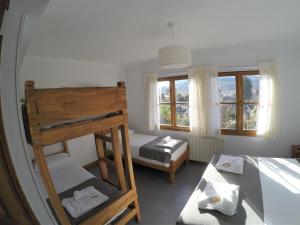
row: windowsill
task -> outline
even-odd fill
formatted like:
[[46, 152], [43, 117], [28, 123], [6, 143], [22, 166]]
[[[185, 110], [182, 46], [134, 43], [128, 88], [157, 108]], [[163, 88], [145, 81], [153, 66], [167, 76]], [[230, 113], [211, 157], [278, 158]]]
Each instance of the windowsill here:
[[162, 125], [160, 127], [161, 130], [166, 130], [179, 131], [186, 132], [190, 132], [190, 128], [186, 127], [174, 127]]
[[222, 135], [238, 136], [244, 136], [253, 137], [257, 137], [256, 131], [245, 130], [241, 131], [233, 130], [222, 129], [221, 132]]

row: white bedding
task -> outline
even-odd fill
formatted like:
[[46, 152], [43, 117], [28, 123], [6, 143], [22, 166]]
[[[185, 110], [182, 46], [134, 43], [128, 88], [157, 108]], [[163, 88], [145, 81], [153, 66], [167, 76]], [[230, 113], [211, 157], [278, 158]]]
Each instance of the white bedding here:
[[[54, 167], [50, 167], [49, 169], [50, 175], [51, 173], [52, 180], [56, 189], [57, 193], [60, 193], [65, 191], [89, 179], [94, 177], [94, 175], [93, 175], [79, 165], [70, 158], [59, 164]], [[42, 179], [38, 170], [35, 170], [39, 181], [42, 184], [43, 184]], [[46, 192], [43, 185], [41, 185], [40, 185], [43, 189], [43, 191], [46, 195]]]
[[[157, 138], [159, 136], [155, 136], [137, 133], [131, 133], [129, 136], [130, 143], [132, 154], [132, 158], [136, 159], [153, 164], [160, 165], [167, 167], [169, 167], [169, 163], [164, 163], [154, 160], [149, 159], [142, 157], [139, 156], [139, 151], [141, 146]], [[187, 147], [187, 142], [186, 142], [176, 150], [171, 156], [171, 160], [175, 160], [179, 158], [185, 151]], [[111, 143], [107, 143], [107, 148], [112, 151], [112, 147]]]
[[258, 158], [259, 167], [262, 191], [263, 198], [264, 212], [264, 221], [266, 225], [296, 225], [300, 224], [299, 214], [300, 194], [300, 166], [299, 162], [295, 159], [271, 158]]

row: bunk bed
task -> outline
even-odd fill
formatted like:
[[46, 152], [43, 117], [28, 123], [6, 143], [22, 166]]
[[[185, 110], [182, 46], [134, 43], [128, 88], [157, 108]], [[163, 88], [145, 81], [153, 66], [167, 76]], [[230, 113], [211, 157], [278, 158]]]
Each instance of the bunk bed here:
[[[30, 142], [32, 146], [35, 157], [36, 169], [38, 174], [44, 185], [50, 207], [60, 224], [64, 225], [79, 224], [83, 225], [88, 224], [106, 224], [114, 220], [114, 224], [125, 224], [133, 218], [140, 222], [141, 217], [132, 164], [131, 153], [129, 142], [126, 95], [125, 82], [118, 82], [117, 87], [71, 88], [36, 89], [34, 86], [34, 81], [25, 81], [26, 113]], [[94, 134], [99, 167], [102, 180], [97, 179], [90, 173], [68, 158], [68, 151], [66, 141], [72, 139], [80, 137], [89, 134]], [[92, 186], [109, 197], [108, 201], [78, 218], [73, 218], [62, 205], [62, 199], [72, 196], [74, 191], [83, 189], [88, 186]], [[104, 141], [102, 137], [102, 132], [110, 131], [113, 150], [113, 159], [112, 164], [116, 169], [117, 183], [112, 182], [111, 178], [108, 174], [108, 163], [112, 163], [105, 156], [103, 145]], [[64, 142], [64, 150], [56, 155], [45, 157], [43, 150], [44, 147], [49, 145]], [[72, 182], [68, 182], [63, 185], [56, 178], [62, 179], [63, 173], [69, 181], [73, 175]], [[56, 165], [50, 166], [51, 157], [57, 157], [55, 161]], [[119, 130], [121, 131], [122, 143], [124, 143], [121, 151], [119, 136]], [[122, 159], [122, 150], [124, 159], [124, 167]]]

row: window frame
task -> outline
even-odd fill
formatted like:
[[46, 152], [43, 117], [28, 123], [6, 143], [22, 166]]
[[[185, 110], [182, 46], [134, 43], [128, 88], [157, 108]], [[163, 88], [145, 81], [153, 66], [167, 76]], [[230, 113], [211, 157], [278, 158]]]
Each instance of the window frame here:
[[[188, 80], [188, 75], [178, 75], [180, 76], [175, 76], [158, 78], [158, 82], [163, 81], [169, 81], [170, 83], [170, 103], [160, 103], [159, 101], [159, 105], [164, 104], [169, 104], [171, 108], [171, 125], [168, 125], [160, 124], [160, 129], [165, 130], [183, 131], [188, 132], [190, 131], [190, 127], [178, 126], [177, 127], [176, 120], [176, 96], [175, 81], [178, 80]], [[181, 104], [186, 104], [185, 102]], [[189, 106], [189, 103], [186, 103], [188, 104]]]
[[234, 102], [221, 102], [220, 100], [220, 107], [222, 103], [223, 104], [235, 104], [236, 106], [236, 129], [234, 130], [221, 128], [221, 134], [224, 135], [247, 136], [256, 136], [258, 131], [254, 130], [244, 130], [243, 127], [244, 118], [243, 117], [243, 106], [248, 103], [251, 104], [259, 104], [259, 101], [255, 101], [247, 102], [244, 101], [244, 93], [243, 76], [250, 75], [260, 75], [258, 70], [250, 70], [248, 71], [237, 71], [219, 72], [217, 77], [235, 76], [236, 86], [236, 101]]

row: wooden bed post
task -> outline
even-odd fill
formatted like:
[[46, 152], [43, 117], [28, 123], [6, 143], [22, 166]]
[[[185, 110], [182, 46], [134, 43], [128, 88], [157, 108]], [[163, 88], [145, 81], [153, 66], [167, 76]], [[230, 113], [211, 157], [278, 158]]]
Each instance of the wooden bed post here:
[[69, 157], [70, 155], [68, 145], [67, 146], [67, 141], [63, 141], [63, 149], [64, 147], [63, 151], [67, 154], [68, 154]]
[[[123, 114], [126, 119], [126, 121], [121, 127], [121, 133], [123, 146], [123, 150], [126, 167], [128, 169], [129, 177], [130, 187], [135, 190], [135, 194], [137, 192], [134, 175], [132, 163], [131, 149], [129, 141], [128, 124], [128, 117], [127, 110], [124, 110], [128, 107], [126, 106], [122, 111]], [[135, 206], [137, 212], [136, 217], [136, 219], [139, 223], [141, 220], [141, 213], [137, 196], [136, 197], [134, 203], [134, 208]], [[120, 87], [124, 88], [124, 98], [126, 98], [126, 91], [125, 82], [118, 82], [118, 87]]]
[[43, 181], [45, 185], [44, 185], [47, 191], [49, 199], [56, 214], [60, 221], [62, 225], [71, 225], [67, 216], [62, 206], [60, 201], [59, 196], [58, 196], [50, 175], [43, 151], [42, 147], [37, 144], [33, 144], [33, 148], [35, 155], [37, 164]]
[[119, 128], [115, 127], [111, 129], [112, 145], [114, 157], [114, 161], [115, 167], [117, 173], [119, 185], [122, 191], [125, 192], [127, 191], [127, 185], [126, 185], [124, 169], [122, 159], [122, 155], [120, 147], [119, 134], [118, 129]]
[[[58, 196], [51, 178], [45, 158], [43, 151], [42, 146], [39, 139], [40, 133], [40, 128], [39, 124], [32, 124], [32, 120], [29, 120], [30, 129], [33, 145], [33, 149], [36, 159], [37, 165], [43, 181], [45, 185], [44, 185], [48, 193], [48, 196], [54, 210], [62, 225], [70, 225], [69, 219], [65, 213]], [[27, 100], [26, 105], [27, 113], [31, 116], [37, 115], [37, 109], [36, 100], [30, 96], [34, 93], [34, 81], [25, 81], [25, 95]]]

